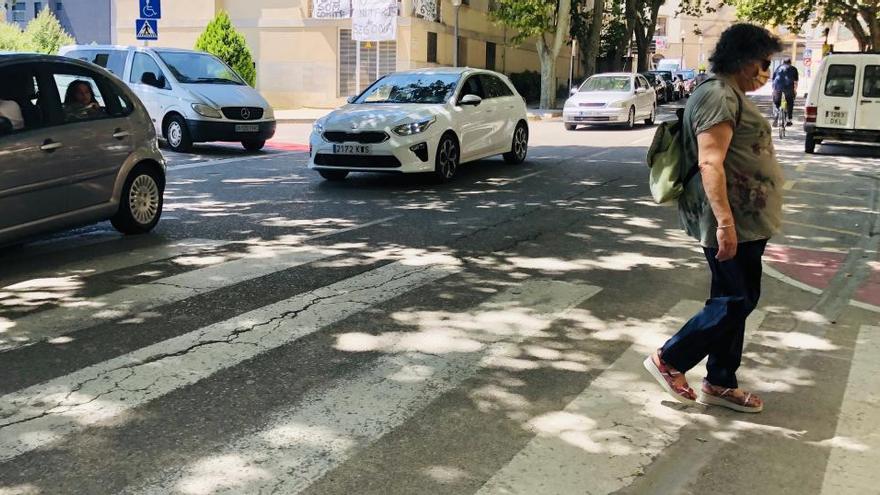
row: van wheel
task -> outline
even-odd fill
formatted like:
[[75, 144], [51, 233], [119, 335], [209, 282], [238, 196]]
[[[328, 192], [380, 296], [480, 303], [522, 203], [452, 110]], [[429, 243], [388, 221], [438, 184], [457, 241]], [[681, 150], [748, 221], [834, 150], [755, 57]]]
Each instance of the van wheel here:
[[575, 124], [565, 124], [565, 129], [568, 131], [573, 131], [577, 129], [577, 125]]
[[812, 133], [807, 133], [805, 141], [805, 153], [810, 154], [815, 154], [815, 148], [817, 143], [815, 138]]
[[319, 170], [319, 174], [326, 180], [331, 181], [341, 181], [345, 179], [349, 173], [348, 171], [330, 170]]
[[265, 146], [266, 142], [265, 140], [246, 140], [241, 142], [245, 150], [254, 152], [261, 150]]
[[186, 153], [191, 151], [193, 144], [186, 122], [181, 116], [176, 115], [169, 118], [165, 124], [164, 135], [169, 147], [176, 152]]
[[159, 221], [162, 211], [164, 182], [161, 174], [151, 167], [138, 166], [129, 174], [124, 185], [120, 199], [119, 209], [111, 220], [112, 225], [119, 231], [125, 234], [141, 234], [151, 231]]

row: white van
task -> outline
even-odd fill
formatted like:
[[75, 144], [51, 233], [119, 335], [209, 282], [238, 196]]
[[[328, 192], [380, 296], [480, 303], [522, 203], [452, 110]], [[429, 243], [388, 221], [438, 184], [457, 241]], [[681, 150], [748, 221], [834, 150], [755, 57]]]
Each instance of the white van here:
[[832, 53], [824, 58], [815, 77], [807, 99], [805, 113], [806, 153], [814, 153], [816, 145], [826, 140], [836, 140], [866, 142], [880, 142], [880, 54], [872, 53]]
[[127, 84], [144, 103], [154, 123], [158, 135], [164, 138], [174, 151], [189, 152], [194, 142], [224, 141], [239, 142], [249, 151], [260, 150], [275, 133], [276, 125], [273, 109], [260, 94], [246, 83], [230, 68], [216, 57], [205, 52], [166, 48], [84, 45], [62, 47], [60, 55], [91, 62], [107, 69]]

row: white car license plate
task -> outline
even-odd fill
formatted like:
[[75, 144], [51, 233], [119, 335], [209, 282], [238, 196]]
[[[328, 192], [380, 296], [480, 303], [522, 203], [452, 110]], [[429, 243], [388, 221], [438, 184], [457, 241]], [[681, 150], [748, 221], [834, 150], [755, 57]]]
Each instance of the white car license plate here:
[[826, 111], [826, 124], [831, 125], [843, 126], [847, 125], [848, 119], [848, 111], [838, 111]]
[[352, 155], [368, 155], [372, 153], [371, 145], [355, 144], [333, 144], [333, 154]]
[[255, 132], [259, 132], [259, 125], [236, 125], [235, 128], [235, 132], [244, 132], [248, 133]]

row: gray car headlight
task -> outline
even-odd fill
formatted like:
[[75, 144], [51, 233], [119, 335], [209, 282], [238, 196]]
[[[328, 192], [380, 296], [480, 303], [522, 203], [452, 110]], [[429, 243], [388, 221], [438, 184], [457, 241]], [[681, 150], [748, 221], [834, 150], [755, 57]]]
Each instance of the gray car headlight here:
[[313, 132], [317, 134], [323, 134], [324, 130], [325, 130], [324, 126], [324, 122], [320, 120], [314, 122], [313, 127]]
[[434, 117], [424, 121], [400, 125], [391, 129], [394, 133], [400, 136], [409, 136], [425, 132], [437, 119]]
[[191, 105], [195, 112], [202, 116], [210, 118], [222, 118], [222, 114], [219, 110], [207, 105], [196, 103]]

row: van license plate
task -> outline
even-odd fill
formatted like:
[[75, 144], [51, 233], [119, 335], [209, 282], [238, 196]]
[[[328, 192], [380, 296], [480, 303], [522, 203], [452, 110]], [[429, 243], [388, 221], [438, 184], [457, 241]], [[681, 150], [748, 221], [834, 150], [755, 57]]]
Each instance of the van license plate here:
[[827, 125], [846, 126], [848, 121], [848, 111], [826, 111], [826, 117], [825, 121]]
[[235, 128], [235, 132], [249, 133], [258, 132], [259, 132], [259, 126], [257, 125], [236, 125]]
[[371, 145], [351, 144], [333, 144], [333, 154], [354, 155], [367, 155], [371, 154]]

